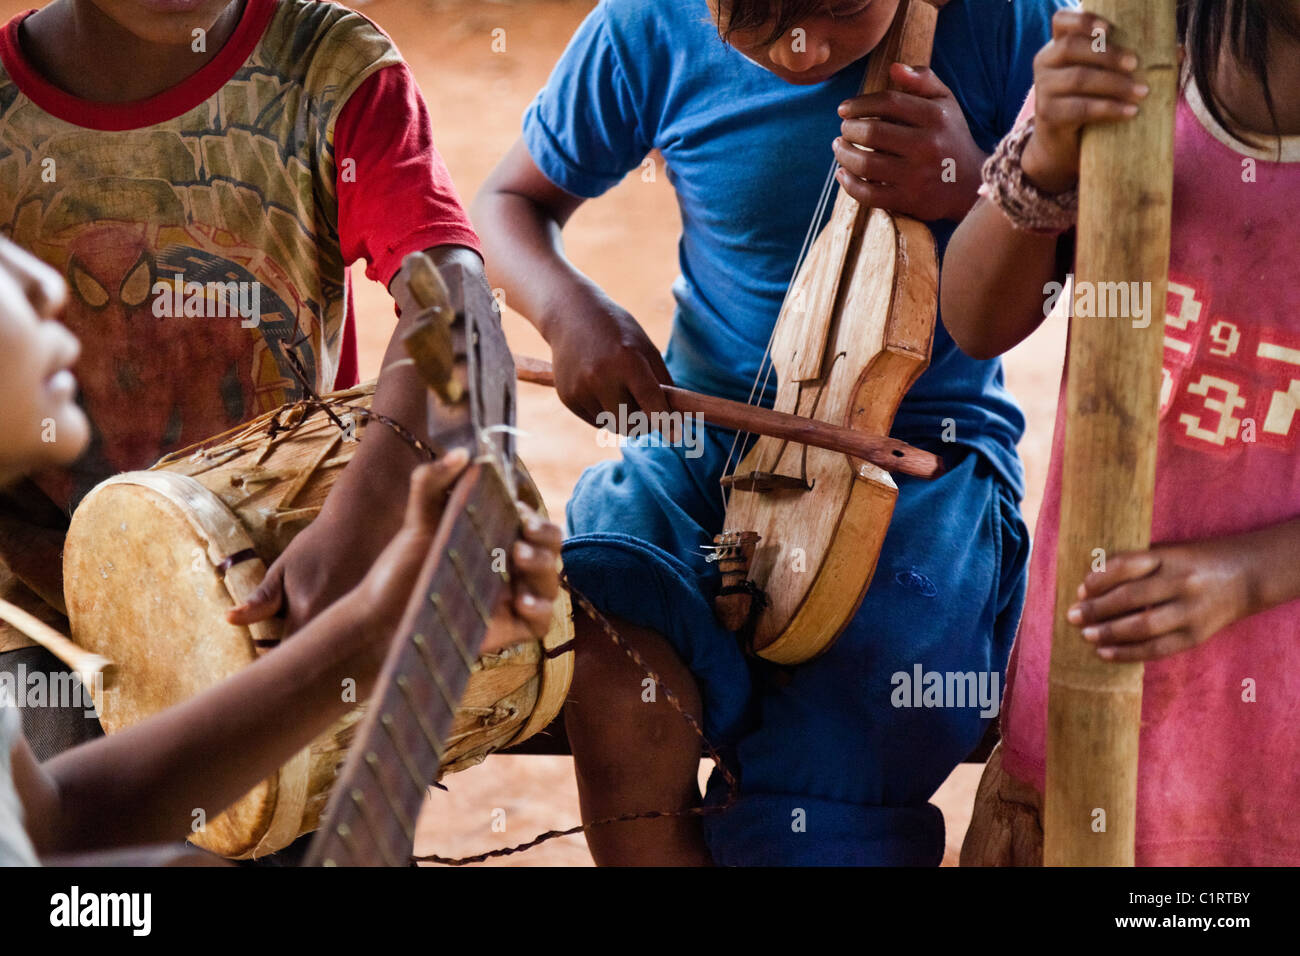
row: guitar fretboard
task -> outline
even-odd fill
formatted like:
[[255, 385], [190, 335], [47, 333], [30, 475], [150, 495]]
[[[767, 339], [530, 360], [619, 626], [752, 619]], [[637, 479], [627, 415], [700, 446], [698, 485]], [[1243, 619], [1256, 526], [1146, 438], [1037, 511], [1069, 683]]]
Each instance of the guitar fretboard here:
[[321, 825], [308, 854], [307, 865], [340, 866], [405, 866], [410, 862], [420, 806], [441, 765], [453, 719], [493, 611], [509, 582], [501, 566], [518, 533], [518, 512], [496, 468], [490, 464], [473, 464], [457, 483], [450, 496], [418, 586], [425, 600], [409, 608], [387, 657], [364, 718], [333, 789]]

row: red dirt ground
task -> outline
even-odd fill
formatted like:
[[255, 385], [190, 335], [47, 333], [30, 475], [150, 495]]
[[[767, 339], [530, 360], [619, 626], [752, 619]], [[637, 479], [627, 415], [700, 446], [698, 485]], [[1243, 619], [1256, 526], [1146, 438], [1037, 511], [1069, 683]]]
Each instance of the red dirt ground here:
[[[403, 50], [430, 106], [436, 141], [466, 202], [471, 198], [495, 162], [518, 136], [520, 117], [579, 22], [594, 4], [588, 0], [376, 0], [351, 4], [381, 25]], [[651, 184], [634, 175], [603, 198], [580, 209], [565, 232], [570, 256], [640, 320], [657, 343], [665, 344], [670, 327], [679, 222], [668, 179], [661, 175]], [[558, 757], [498, 756], [471, 770], [447, 779], [450, 792], [434, 794], [422, 814], [416, 852], [455, 856], [522, 842], [545, 830], [565, 828], [579, 822], [571, 759]], [[562, 514], [563, 505], [581, 469], [614, 453], [598, 445], [594, 431], [566, 411], [552, 393], [537, 386], [520, 386], [521, 452], [554, 514]], [[1031, 427], [1020, 449], [1027, 465], [1030, 493], [1024, 509], [1032, 528], [1045, 476], [1064, 344], [1063, 324], [1054, 321], [1007, 358], [1009, 383], [1024, 406]], [[362, 377], [375, 375], [392, 328], [392, 306], [383, 288], [365, 279], [360, 267], [355, 269]], [[933, 798], [945, 814], [949, 829], [947, 863], [952, 863], [968, 822], [979, 766], [962, 766]], [[500, 862], [512, 865], [591, 865], [583, 838], [573, 835]], [[544, 342], [524, 320], [508, 310], [506, 327], [513, 349], [523, 354], [549, 355]], [[6, 19], [31, 5], [31, 0], [0, 0], [0, 14]], [[495, 810], [505, 810], [505, 832], [492, 831]], [[493, 53], [494, 30], [504, 30], [505, 52]]]

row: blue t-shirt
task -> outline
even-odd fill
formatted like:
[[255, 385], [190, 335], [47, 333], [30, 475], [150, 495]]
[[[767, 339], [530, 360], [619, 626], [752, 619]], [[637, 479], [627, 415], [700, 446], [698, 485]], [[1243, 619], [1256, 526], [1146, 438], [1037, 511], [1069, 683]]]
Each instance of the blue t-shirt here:
[[[830, 143], [839, 133], [838, 105], [860, 91], [865, 59], [817, 86], [792, 86], [750, 61], [720, 39], [705, 0], [602, 0], [576, 32], [552, 75], [524, 116], [524, 138], [538, 168], [559, 187], [578, 197], [594, 198], [615, 185], [653, 150], [660, 150], [678, 199], [683, 229], [679, 245], [680, 276], [673, 289], [677, 307], [666, 363], [678, 385], [745, 400], [751, 389], [833, 159]], [[1051, 37], [1051, 15], [1071, 0], [953, 0], [939, 14], [932, 63], [937, 76], [954, 92], [977, 144], [988, 153], [1010, 128], [1032, 85], [1032, 58]], [[903, 400], [892, 433], [901, 439], [932, 444], [943, 434], [945, 418], [954, 420], [955, 440], [983, 452], [1020, 495], [1024, 475], [1015, 448], [1024, 430], [1023, 415], [1004, 385], [1000, 361], [976, 361], [961, 353], [939, 322], [930, 366]], [[955, 223], [930, 223], [942, 254]]]

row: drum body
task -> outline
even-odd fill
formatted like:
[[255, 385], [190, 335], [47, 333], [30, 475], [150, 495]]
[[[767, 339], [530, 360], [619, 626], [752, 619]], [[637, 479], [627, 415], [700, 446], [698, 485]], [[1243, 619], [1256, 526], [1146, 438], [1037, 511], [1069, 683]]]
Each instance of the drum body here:
[[[336, 407], [337, 425], [320, 409], [287, 406], [191, 449], [164, 458], [149, 470], [118, 475], [93, 488], [73, 514], [64, 555], [65, 596], [73, 641], [114, 660], [120, 670], [116, 688], [105, 692], [100, 718], [106, 732], [113, 733], [192, 696], [247, 666], [282, 636], [279, 618], [246, 628], [227, 624], [224, 614], [252, 593], [275, 558], [314, 519], [365, 430], [364, 417]], [[550, 653], [572, 639], [572, 624], [568, 596], [562, 594], [549, 635], [482, 656], [475, 665], [457, 717], [441, 773], [463, 769], [545, 727], [562, 707], [572, 673], [572, 650]], [[271, 776], [219, 815], [195, 807], [193, 843], [224, 856], [244, 859], [272, 853], [315, 828], [364, 707], [358, 706]], [[326, 396], [331, 401], [368, 409], [375, 388], [371, 384]], [[541, 511], [540, 495], [520, 465], [520, 498]]]

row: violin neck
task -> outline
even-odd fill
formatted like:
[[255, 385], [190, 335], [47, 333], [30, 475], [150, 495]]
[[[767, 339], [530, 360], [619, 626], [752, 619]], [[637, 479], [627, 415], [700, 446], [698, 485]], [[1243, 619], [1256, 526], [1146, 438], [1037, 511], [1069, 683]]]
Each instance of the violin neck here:
[[[863, 95], [882, 92], [890, 88], [889, 69], [895, 62], [920, 69], [930, 65], [938, 11], [948, 0], [901, 0], [896, 16], [887, 34], [871, 55], [861, 91]], [[858, 203], [841, 188], [836, 200], [835, 217], [847, 214], [855, 217], [860, 211]]]

